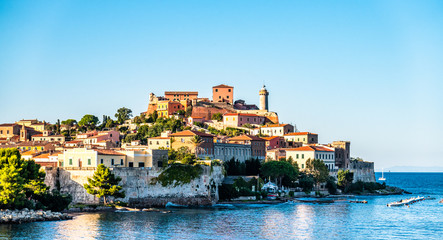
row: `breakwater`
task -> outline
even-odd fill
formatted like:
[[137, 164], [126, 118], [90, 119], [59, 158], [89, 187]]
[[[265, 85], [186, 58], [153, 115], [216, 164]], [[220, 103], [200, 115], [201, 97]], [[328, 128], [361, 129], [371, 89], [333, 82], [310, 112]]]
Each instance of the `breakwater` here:
[[39, 210], [36, 211], [32, 210], [25, 209], [19, 210], [10, 210], [8, 209], [0, 211], [0, 223], [19, 223], [28, 222], [45, 221], [68, 220], [73, 218], [65, 213], [56, 212]]

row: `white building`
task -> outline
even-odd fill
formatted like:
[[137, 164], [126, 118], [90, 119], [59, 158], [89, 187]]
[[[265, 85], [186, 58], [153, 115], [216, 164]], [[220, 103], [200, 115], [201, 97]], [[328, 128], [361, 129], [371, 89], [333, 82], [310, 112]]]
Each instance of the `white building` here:
[[262, 135], [269, 136], [280, 136], [282, 137], [287, 134], [294, 132], [294, 126], [293, 126], [289, 124], [272, 124], [270, 125], [266, 125], [260, 128], [260, 132]]
[[241, 162], [243, 162], [252, 158], [251, 153], [251, 145], [238, 144], [222, 143], [214, 143], [214, 157], [215, 159], [219, 159], [224, 161], [228, 161], [233, 158]]
[[323, 146], [304, 146], [298, 148], [286, 149], [286, 158], [292, 157], [293, 160], [297, 162], [301, 170], [306, 169], [306, 161], [309, 159], [318, 159], [322, 160], [326, 165], [330, 171], [336, 171], [335, 162], [335, 153], [334, 148], [327, 147]]

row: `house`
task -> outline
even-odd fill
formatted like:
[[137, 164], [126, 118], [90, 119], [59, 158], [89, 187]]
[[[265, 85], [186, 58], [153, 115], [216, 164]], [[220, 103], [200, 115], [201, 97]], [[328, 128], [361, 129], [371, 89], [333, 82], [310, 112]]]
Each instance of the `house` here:
[[306, 161], [309, 159], [313, 160], [314, 159], [318, 159], [322, 160], [326, 165], [330, 171], [335, 171], [336, 167], [335, 166], [335, 153], [334, 148], [323, 146], [303, 146], [298, 148], [286, 149], [286, 158], [290, 157], [297, 162], [301, 170], [306, 169]]
[[252, 158], [252, 154], [251, 145], [240, 144], [226, 143], [214, 143], [214, 151], [213, 158], [215, 159], [219, 159], [224, 161], [228, 161], [233, 158], [241, 162], [243, 162]]
[[55, 135], [50, 132], [51, 131], [45, 130], [44, 130], [42, 134], [37, 134], [32, 136], [32, 141], [40, 141], [55, 142], [55, 141], [63, 143], [64, 141], [65, 143], [65, 136], [63, 135]]
[[164, 97], [172, 101], [191, 100], [196, 100], [198, 97], [198, 92], [194, 91], [165, 91]]
[[274, 136], [270, 137], [262, 137], [266, 142], [266, 149], [268, 150], [278, 148], [284, 148], [286, 145], [284, 137]]
[[289, 133], [284, 135], [285, 140], [287, 143], [296, 142], [300, 142], [304, 144], [317, 144], [318, 142], [318, 134], [313, 133], [309, 132], [295, 132], [293, 133]]
[[20, 125], [12, 123], [13, 124], [7, 123], [3, 123], [5, 124], [0, 124], [0, 138], [10, 139], [15, 136], [19, 136], [21, 127]]
[[280, 136], [282, 137], [287, 134], [295, 132], [294, 131], [294, 126], [290, 124], [270, 124], [272, 125], [267, 125], [263, 126], [260, 128], [260, 132], [262, 135], [269, 136]]
[[15, 123], [19, 125], [24, 125], [24, 126], [32, 128], [34, 131], [43, 132], [45, 129], [46, 123], [44, 122], [45, 121], [41, 122], [36, 119], [24, 120], [24, 119], [17, 122]]
[[110, 140], [112, 142], [116, 144], [118, 144], [120, 140], [120, 134], [119, 132], [114, 130], [109, 130], [111, 131], [90, 131], [85, 133], [79, 134], [77, 134], [76, 140], [82, 140], [84, 145], [106, 145], [106, 140]]
[[114, 150], [125, 155], [126, 155], [126, 160], [127, 164], [126, 167], [140, 167], [157, 168], [161, 168], [167, 166], [168, 158], [168, 150], [149, 149], [141, 150], [119, 149]]
[[266, 144], [264, 139], [255, 136], [247, 135], [240, 135], [242, 136], [238, 136], [227, 139], [228, 143], [238, 144], [249, 145], [251, 146], [251, 157], [253, 158], [257, 158], [262, 160], [265, 159], [266, 155]]
[[233, 104], [233, 98], [234, 100], [233, 91], [234, 87], [222, 84], [213, 87], [213, 102], [226, 102], [228, 103]]
[[83, 145], [83, 141], [81, 140], [71, 140], [73, 141], [69, 141], [65, 142], [64, 146], [67, 147], [82, 147]]
[[203, 123], [205, 122], [205, 117], [191, 116], [189, 118], [188, 116], [187, 122], [189, 126], [195, 125], [196, 122]]
[[256, 114], [238, 113], [227, 113], [223, 115], [223, 122], [225, 127], [241, 127], [246, 124], [255, 125], [261, 125], [265, 123], [266, 117], [257, 115]]
[[43, 167], [58, 167], [58, 154], [59, 156], [60, 152], [55, 152], [53, 153], [43, 153], [39, 155], [38, 155], [33, 158], [36, 163]]
[[339, 168], [345, 168], [345, 169], [349, 168], [350, 162], [351, 161], [350, 154], [350, 141], [335, 141], [327, 146], [331, 147], [335, 149], [335, 165]]
[[41, 152], [44, 151], [54, 150], [55, 149], [54, 145], [46, 141], [29, 141], [25, 142], [21, 142], [17, 144], [17, 149], [21, 150], [22, 151], [27, 151], [32, 150]]
[[171, 146], [171, 138], [169, 137], [152, 137], [154, 138], [149, 138], [148, 137], [147, 142], [149, 149], [158, 149], [162, 148], [165, 149], [169, 149]]
[[267, 150], [266, 155], [266, 159], [275, 160], [285, 159], [286, 157], [286, 153], [285, 149], [279, 148], [275, 149]]
[[[214, 152], [214, 135], [192, 130], [186, 130], [184, 131], [175, 133], [170, 135], [171, 139], [171, 144], [172, 148], [176, 150], [182, 147], [188, 147], [193, 154], [197, 151], [197, 154], [201, 157], [212, 156]], [[198, 144], [193, 141], [197, 135], [201, 138], [201, 143]]]
[[81, 168], [90, 167], [96, 168], [99, 164], [103, 164], [107, 167], [126, 167], [126, 155], [122, 153], [111, 150], [97, 149], [77, 148], [72, 149], [67, 149], [62, 153], [58, 155], [58, 159], [61, 167], [77, 167]]
[[178, 101], [165, 100], [163, 101], [158, 101], [156, 110], [159, 117], [163, 117], [168, 118], [174, 114], [175, 113], [181, 110], [186, 111], [186, 106], [182, 104], [182, 103]]

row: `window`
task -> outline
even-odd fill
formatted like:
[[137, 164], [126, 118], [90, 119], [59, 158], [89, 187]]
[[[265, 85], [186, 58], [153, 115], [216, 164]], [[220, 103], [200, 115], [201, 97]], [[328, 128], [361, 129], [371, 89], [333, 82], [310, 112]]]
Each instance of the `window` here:
[[112, 137], [112, 134], [110, 134], [110, 137]]
[[304, 159], [304, 154], [301, 154], [301, 158]]
[[139, 162], [138, 165], [138, 167], [144, 167], [144, 162]]
[[129, 162], [128, 166], [131, 167], [133, 167], [133, 162]]
[[218, 92], [218, 89], [215, 89], [215, 92]]
[[70, 158], [69, 161], [69, 165], [70, 165], [74, 164], [72, 162], [72, 158]]
[[229, 96], [226, 96], [227, 99], [229, 99]]
[[181, 138], [181, 142], [184, 143], [185, 141], [185, 139], [183, 138]]
[[[9, 134], [9, 130], [7, 130], [7, 134]], [[22, 135], [23, 135], [23, 134], [22, 133]]]
[[159, 145], [159, 141], [157, 141], [157, 145]]
[[149, 144], [152, 145], [152, 141], [150, 141]]
[[3, 134], [3, 130], [0, 130], [0, 134]]
[[103, 164], [104, 162], [104, 160], [102, 158], [100, 161], [100, 164]]
[[302, 164], [302, 169], [304, 169], [304, 164]]
[[221, 96], [219, 96], [219, 99], [221, 99]]
[[121, 159], [120, 164], [120, 165], [124, 165], [123, 159]]
[[228, 92], [231, 92], [231, 89], [228, 89]]
[[159, 161], [157, 162], [158, 168], [162, 168], [163, 166], [163, 162], [161, 161]]
[[111, 159], [111, 166], [115, 165], [114, 164], [114, 159]]
[[91, 165], [91, 160], [92, 159], [88, 158], [88, 165]]

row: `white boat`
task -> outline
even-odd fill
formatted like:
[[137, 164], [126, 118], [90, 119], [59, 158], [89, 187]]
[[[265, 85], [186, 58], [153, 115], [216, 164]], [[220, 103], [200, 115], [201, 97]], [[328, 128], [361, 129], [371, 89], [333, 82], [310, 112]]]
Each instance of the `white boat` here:
[[384, 172], [382, 167], [382, 177], [381, 177], [377, 180], [381, 181], [385, 181], [387, 179], [385, 178], [384, 177]]
[[405, 206], [405, 205], [409, 206], [411, 204], [421, 201], [425, 200], [425, 198], [423, 197], [418, 196], [418, 197], [406, 199], [400, 200], [401, 201], [393, 202], [386, 205], [389, 207], [394, 207]]

